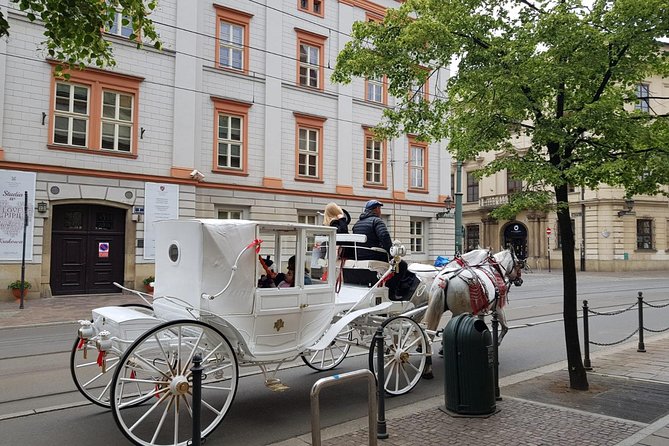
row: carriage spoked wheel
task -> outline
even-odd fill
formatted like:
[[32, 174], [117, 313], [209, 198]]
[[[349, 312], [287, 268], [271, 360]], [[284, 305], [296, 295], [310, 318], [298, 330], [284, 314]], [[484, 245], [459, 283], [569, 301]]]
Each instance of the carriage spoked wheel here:
[[[95, 345], [95, 341], [89, 340], [82, 342], [77, 335], [72, 348], [70, 358], [70, 371], [75, 385], [82, 395], [91, 402], [101, 407], [110, 408], [110, 388], [112, 377], [120, 359], [121, 352], [115, 348], [107, 352], [106, 357], [105, 371], [98, 363], [97, 358], [98, 352]], [[125, 307], [133, 307], [150, 315], [154, 313], [150, 306], [142, 304], [124, 304], [118, 306]]]
[[301, 357], [304, 363], [313, 369], [319, 371], [323, 371], [330, 370], [338, 366], [346, 357], [350, 349], [353, 333], [351, 326], [347, 325], [337, 335], [333, 341], [324, 350], [310, 351], [306, 351]]
[[115, 371], [111, 387], [111, 403], [114, 419], [126, 437], [137, 445], [162, 445], [185, 446], [190, 442], [192, 435], [192, 367], [195, 354], [201, 354], [203, 371], [202, 376], [201, 433], [203, 438], [214, 430], [222, 421], [234, 399], [238, 383], [238, 364], [230, 343], [216, 328], [198, 321], [179, 320], [165, 323], [155, 327], [142, 335], [127, 349]]
[[[385, 320], [382, 325], [384, 340], [384, 349], [383, 353], [384, 361], [384, 387], [387, 393], [394, 395], [401, 395], [410, 392], [420, 380], [426, 364], [427, 338], [421, 326], [409, 317], [399, 316]], [[378, 376], [377, 363], [378, 348], [375, 341], [373, 341], [369, 351], [369, 369]]]

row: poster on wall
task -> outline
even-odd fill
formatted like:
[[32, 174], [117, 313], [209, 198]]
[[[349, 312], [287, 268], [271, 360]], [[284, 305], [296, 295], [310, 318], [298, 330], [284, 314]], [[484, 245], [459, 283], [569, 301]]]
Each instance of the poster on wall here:
[[173, 184], [151, 183], [146, 182], [145, 187], [144, 224], [144, 259], [155, 259], [155, 233], [154, 224], [158, 221], [178, 218], [179, 186]]
[[0, 260], [21, 261], [23, 254], [23, 240], [24, 224], [25, 192], [28, 192], [28, 225], [26, 230], [25, 260], [32, 260], [33, 250], [34, 211], [36, 180], [36, 173], [30, 172], [0, 170]]

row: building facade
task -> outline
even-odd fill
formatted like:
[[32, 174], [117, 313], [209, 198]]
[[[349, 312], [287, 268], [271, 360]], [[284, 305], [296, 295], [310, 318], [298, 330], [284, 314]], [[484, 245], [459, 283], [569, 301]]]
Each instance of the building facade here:
[[[166, 218], [238, 218], [320, 224], [324, 205], [333, 200], [349, 211], [355, 221], [367, 199], [380, 199], [392, 236], [407, 245], [409, 261], [431, 262], [436, 256], [453, 254], [453, 220], [436, 218], [450, 189], [450, 157], [443, 142], [426, 145], [407, 135], [390, 141], [374, 142], [370, 131], [382, 118], [383, 109], [397, 104], [388, 94], [385, 79], [357, 79], [348, 85], [335, 85], [328, 79], [355, 20], [379, 20], [397, 0], [369, 0], [197, 1], [162, 0], [152, 16], [165, 49], [136, 48], [121, 20], [105, 34], [112, 43], [117, 64], [113, 69], [72, 71], [68, 79], [55, 77], [56, 62], [45, 58], [40, 48], [43, 29], [5, 0], [0, 0], [0, 8], [10, 24], [10, 38], [0, 40], [0, 172], [9, 182], [22, 175], [34, 175], [34, 192], [29, 195], [31, 226], [25, 272], [33, 296], [107, 293], [118, 291], [113, 282], [140, 289], [143, 279], [153, 274], [153, 222]], [[0, 252], [0, 286], [20, 278], [21, 259], [5, 251]], [[432, 77], [412, 95], [418, 100], [427, 100], [445, 87], [448, 73], [445, 69]]]
[[[632, 200], [625, 200], [624, 191], [603, 184], [598, 190], [571, 188], [569, 193], [570, 211], [575, 237], [575, 252], [577, 268], [581, 270], [596, 271], [669, 270], [669, 199], [665, 196], [634, 196]], [[504, 172], [477, 181], [471, 173], [494, 159], [496, 153], [485, 153], [479, 158], [463, 165], [462, 173], [464, 249], [468, 250], [479, 246], [490, 247], [496, 250], [509, 245], [516, 247], [517, 252], [527, 258], [530, 266], [539, 270], [561, 268], [562, 248], [556, 214], [529, 210], [518, 214], [513, 221], [498, 221], [490, 217], [490, 212], [508, 201], [509, 196], [520, 189], [523, 185]], [[657, 77], [652, 77], [637, 87], [638, 96], [643, 98], [636, 105], [637, 109], [647, 113], [662, 114], [669, 112], [666, 101], [654, 100], [647, 97], [665, 98], [669, 96], [669, 80]], [[513, 142], [521, 150], [531, 144], [523, 136]]]

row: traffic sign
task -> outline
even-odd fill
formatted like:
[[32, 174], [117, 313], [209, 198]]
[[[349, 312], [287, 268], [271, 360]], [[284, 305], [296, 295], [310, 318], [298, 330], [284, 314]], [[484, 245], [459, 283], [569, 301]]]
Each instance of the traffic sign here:
[[547, 227], [546, 230], [546, 235], [549, 236], [551, 235], [552, 231], [553, 230], [549, 227]]

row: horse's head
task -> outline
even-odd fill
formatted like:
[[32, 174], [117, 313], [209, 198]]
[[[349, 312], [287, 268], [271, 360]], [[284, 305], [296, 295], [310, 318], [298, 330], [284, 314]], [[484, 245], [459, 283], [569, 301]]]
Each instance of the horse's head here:
[[509, 278], [515, 286], [520, 286], [523, 284], [523, 280], [521, 277], [522, 271], [525, 267], [525, 261], [518, 258], [513, 248], [509, 248], [510, 255], [512, 260], [512, 265], [509, 274]]
[[525, 262], [517, 257], [513, 249], [510, 248], [493, 255], [499, 265], [503, 268], [505, 274], [514, 285], [521, 286], [523, 282], [521, 275], [521, 270], [525, 267]]

